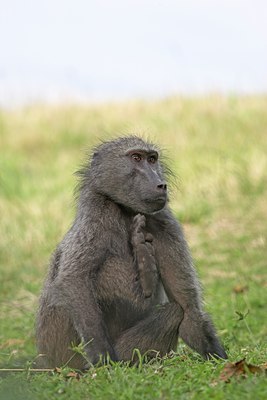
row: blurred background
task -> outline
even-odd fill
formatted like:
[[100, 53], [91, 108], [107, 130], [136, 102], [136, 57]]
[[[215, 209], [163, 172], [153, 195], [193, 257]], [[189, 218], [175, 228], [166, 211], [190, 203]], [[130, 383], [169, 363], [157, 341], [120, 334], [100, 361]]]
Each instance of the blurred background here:
[[198, 95], [209, 92], [248, 94], [267, 92], [267, 2], [263, 0], [164, 0], [45, 0], [0, 0], [0, 107], [7, 107], [37, 102], [56, 103], [70, 101], [88, 102], [135, 98], [157, 98], [175, 94]]

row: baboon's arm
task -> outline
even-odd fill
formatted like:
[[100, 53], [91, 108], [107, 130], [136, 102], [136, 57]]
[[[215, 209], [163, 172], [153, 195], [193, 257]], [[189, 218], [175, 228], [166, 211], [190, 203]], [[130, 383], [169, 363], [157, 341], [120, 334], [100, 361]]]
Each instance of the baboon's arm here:
[[159, 267], [162, 280], [166, 293], [170, 301], [174, 301], [180, 304], [184, 311], [194, 309], [196, 312], [202, 309], [201, 298], [201, 293], [198, 280], [193, 265], [189, 250], [182, 231], [179, 225], [173, 222], [170, 231], [165, 231], [163, 235], [160, 231], [156, 237], [157, 242], [155, 247], [157, 251], [156, 256], [159, 262]]
[[170, 302], [175, 302], [181, 305], [184, 312], [184, 318], [180, 326], [179, 333], [183, 340], [191, 347], [202, 355], [203, 357], [208, 358], [212, 355], [227, 358], [225, 353], [217, 338], [215, 330], [209, 316], [202, 311], [201, 293], [198, 281], [187, 245], [182, 231], [179, 225], [174, 219], [170, 219], [169, 229], [167, 228], [164, 234], [157, 235], [157, 258], [159, 262], [159, 269], [163, 285]]

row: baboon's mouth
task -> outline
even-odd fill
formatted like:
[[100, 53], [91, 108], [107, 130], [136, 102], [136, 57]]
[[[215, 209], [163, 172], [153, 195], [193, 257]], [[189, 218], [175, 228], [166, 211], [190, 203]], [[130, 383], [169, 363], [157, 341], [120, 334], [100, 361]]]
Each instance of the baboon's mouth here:
[[163, 208], [165, 205], [167, 200], [167, 196], [158, 196], [160, 197], [145, 199], [145, 201], [148, 205], [153, 206], [153, 207], [155, 210], [159, 210]]
[[149, 198], [145, 199], [145, 202], [148, 203], [162, 203], [166, 202], [166, 198], [167, 200], [166, 196], [158, 196], [160, 197], [153, 198]]

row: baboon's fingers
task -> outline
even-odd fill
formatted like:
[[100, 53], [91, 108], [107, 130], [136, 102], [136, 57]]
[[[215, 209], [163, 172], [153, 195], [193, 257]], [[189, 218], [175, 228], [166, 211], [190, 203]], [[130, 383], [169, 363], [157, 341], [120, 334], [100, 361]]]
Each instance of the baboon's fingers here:
[[140, 246], [141, 245], [145, 245], [145, 238], [143, 233], [141, 232], [137, 232], [136, 234], [136, 231], [132, 237], [132, 241], [131, 241], [133, 246], [136, 248]]
[[146, 289], [145, 291], [144, 289], [144, 294], [145, 298], [148, 298], [152, 296], [152, 290], [150, 289]]
[[153, 244], [149, 242], [145, 242], [146, 249], [148, 254], [149, 254], [149, 256], [155, 257], [155, 253], [154, 249]]
[[140, 231], [140, 230], [145, 228], [146, 220], [145, 216], [141, 214], [137, 214], [133, 219], [133, 226], [134, 230]]
[[149, 233], [145, 233], [145, 241], [151, 243], [152, 243], [154, 238], [153, 239], [153, 235]]

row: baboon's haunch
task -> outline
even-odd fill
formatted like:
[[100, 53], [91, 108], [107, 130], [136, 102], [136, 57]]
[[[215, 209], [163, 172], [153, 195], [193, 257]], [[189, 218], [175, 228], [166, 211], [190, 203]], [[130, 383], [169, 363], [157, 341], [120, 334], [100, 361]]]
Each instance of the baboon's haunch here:
[[[203, 312], [199, 286], [185, 239], [180, 226], [173, 216], [167, 204], [166, 170], [159, 160], [158, 150], [154, 145], [134, 136], [130, 136], [103, 143], [94, 152], [91, 163], [81, 172], [81, 184], [76, 217], [71, 228], [55, 251], [48, 276], [41, 297], [37, 323], [37, 344], [39, 353], [44, 354], [43, 363], [48, 367], [60, 366], [66, 363], [70, 366], [82, 369], [106, 359], [107, 355], [113, 360], [131, 360], [134, 349], [138, 348], [142, 354], [147, 352], [152, 356], [157, 352], [162, 355], [176, 348], [179, 335], [193, 349], [206, 358], [212, 356], [226, 358], [226, 354], [218, 339], [209, 316]], [[71, 344], [84, 343], [86, 358], [72, 351]]]

